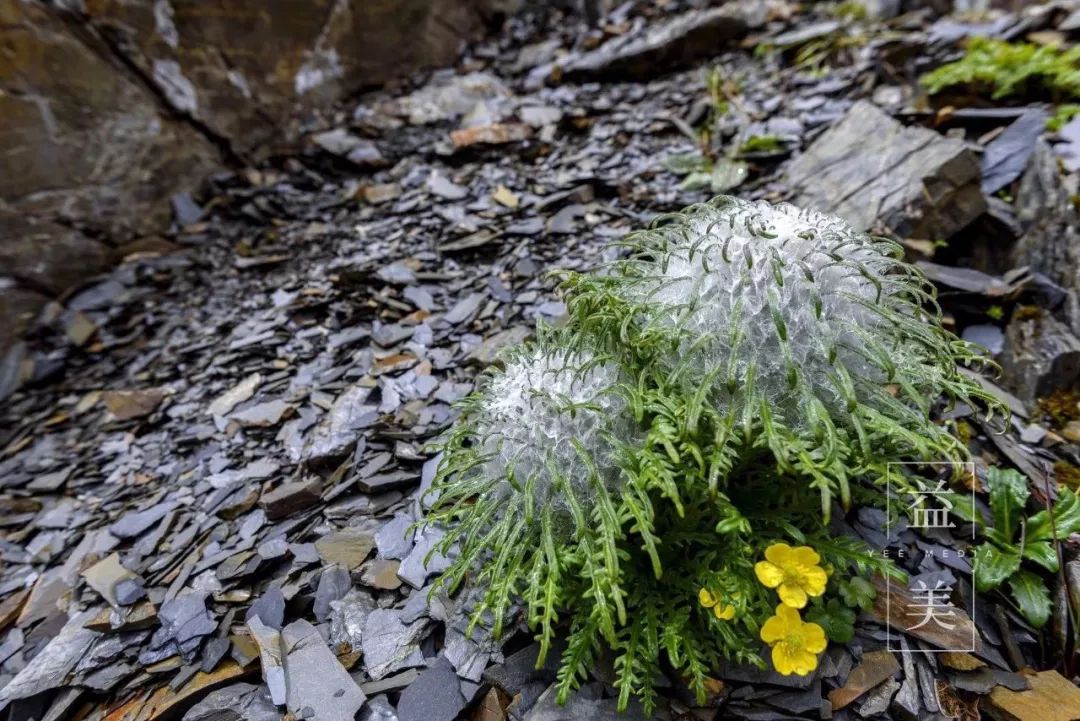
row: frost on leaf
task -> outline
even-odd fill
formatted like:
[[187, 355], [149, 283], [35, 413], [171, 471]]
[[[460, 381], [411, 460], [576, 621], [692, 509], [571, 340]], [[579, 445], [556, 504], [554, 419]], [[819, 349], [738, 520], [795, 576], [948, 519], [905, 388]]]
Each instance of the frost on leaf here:
[[562, 511], [571, 511], [562, 491], [572, 494], [588, 509], [598, 486], [611, 490], [620, 475], [613, 458], [612, 432], [623, 436], [630, 425], [625, 422], [625, 400], [614, 391], [617, 376], [613, 366], [601, 364], [589, 356], [548, 351], [537, 347], [526, 351], [508, 363], [505, 371], [493, 377], [485, 388], [475, 410], [473, 428], [483, 462], [474, 469], [478, 476], [500, 479], [490, 492], [504, 502], [516, 492], [526, 492], [534, 505], [530, 510], [550, 504]]

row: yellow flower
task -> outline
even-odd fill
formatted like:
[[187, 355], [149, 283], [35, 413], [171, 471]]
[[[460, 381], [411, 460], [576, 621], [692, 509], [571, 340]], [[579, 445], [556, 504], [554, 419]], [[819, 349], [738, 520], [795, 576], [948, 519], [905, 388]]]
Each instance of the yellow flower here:
[[767, 588], [777, 588], [780, 599], [784, 604], [796, 608], [805, 608], [809, 596], [821, 596], [824, 592], [827, 580], [827, 573], [818, 564], [821, 558], [812, 548], [805, 546], [793, 548], [783, 543], [777, 543], [768, 547], [765, 552], [766, 560], [756, 563], [754, 569], [758, 580]]
[[761, 639], [772, 647], [771, 657], [774, 667], [778, 673], [785, 675], [794, 674], [804, 676], [814, 671], [818, 664], [818, 654], [825, 650], [827, 642], [824, 630], [818, 624], [802, 621], [798, 611], [788, 605], [780, 604], [776, 610], [776, 615], [768, 619], [762, 627], [760, 634]]
[[733, 605], [721, 603], [718, 597], [706, 589], [702, 587], [699, 591], [698, 599], [701, 605], [707, 608], [712, 608], [715, 616], [721, 620], [730, 620], [734, 618], [736, 609]]

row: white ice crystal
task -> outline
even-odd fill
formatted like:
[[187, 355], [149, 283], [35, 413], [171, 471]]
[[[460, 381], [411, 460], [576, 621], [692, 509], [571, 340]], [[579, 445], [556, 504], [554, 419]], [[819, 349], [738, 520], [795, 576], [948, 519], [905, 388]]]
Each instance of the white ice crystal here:
[[685, 363], [687, 379], [696, 383], [710, 376], [726, 405], [748, 395], [765, 399], [776, 417], [795, 427], [805, 418], [807, 391], [833, 412], [845, 407], [843, 387], [849, 377], [856, 392], [862, 387], [881, 387], [886, 381], [887, 354], [898, 364], [911, 349], [890, 327], [888, 311], [907, 306], [912, 286], [909, 277], [890, 275], [900, 265], [891, 251], [894, 246], [854, 230], [841, 219], [785, 205], [729, 199], [719, 204], [696, 206], [673, 223], [642, 233], [644, 251], [623, 269], [632, 279], [620, 292], [640, 307], [645, 324], [680, 329], [680, 344], [670, 363]]
[[504, 371], [494, 376], [486, 386], [472, 421], [481, 456], [487, 460], [475, 470], [489, 479], [501, 479], [492, 492], [508, 498], [517, 489], [528, 488], [537, 508], [545, 504], [562, 509], [568, 491], [580, 502], [587, 502], [596, 492], [596, 482], [609, 490], [618, 480], [618, 469], [613, 459], [613, 439], [623, 436], [628, 426], [625, 399], [614, 391], [618, 373], [613, 365], [595, 362], [593, 357], [533, 348], [509, 361]]

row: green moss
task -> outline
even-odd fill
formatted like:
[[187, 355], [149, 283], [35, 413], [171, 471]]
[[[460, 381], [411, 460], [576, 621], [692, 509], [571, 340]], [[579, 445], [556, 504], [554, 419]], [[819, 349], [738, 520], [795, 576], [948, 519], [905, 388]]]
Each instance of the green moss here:
[[1043, 398], [1038, 400], [1038, 410], [1050, 420], [1055, 428], [1061, 429], [1071, 421], [1080, 418], [1080, 392], [1073, 389], [1066, 389], [1057, 391]]
[[1080, 45], [1066, 50], [1055, 46], [1041, 46], [1028, 43], [1012, 43], [984, 38], [974, 38], [968, 43], [964, 58], [936, 69], [920, 78], [922, 85], [932, 94], [951, 88], [963, 86], [976, 93], [988, 93], [993, 100], [1014, 97], [1042, 97], [1056, 101], [1080, 98]]
[[838, 4], [832, 9], [831, 14], [835, 17], [845, 20], [852, 21], [864, 21], [868, 19], [869, 15], [865, 4], [857, 0], [848, 0]]
[[1053, 464], [1054, 477], [1059, 484], [1067, 487], [1073, 490], [1080, 490], [1080, 467], [1063, 460], [1058, 460]]
[[1046, 128], [1052, 132], [1057, 132], [1075, 117], [1080, 116], [1080, 104], [1075, 104], [1067, 103], [1057, 107], [1054, 113], [1047, 121]]
[[740, 154], [765, 153], [776, 153], [786, 149], [786, 145], [781, 137], [774, 135], [754, 135], [747, 139], [742, 145], [739, 150]]

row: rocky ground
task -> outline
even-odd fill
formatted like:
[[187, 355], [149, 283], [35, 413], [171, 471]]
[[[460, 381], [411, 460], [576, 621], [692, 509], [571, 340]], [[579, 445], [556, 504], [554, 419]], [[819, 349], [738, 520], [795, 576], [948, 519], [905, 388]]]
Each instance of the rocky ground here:
[[[468, 639], [453, 599], [426, 593], [442, 559], [423, 560], [436, 538], [411, 531], [437, 460], [425, 446], [455, 419], [453, 406], [502, 348], [527, 338], [537, 321], [557, 322], [564, 310], [547, 273], [555, 268], [592, 268], [617, 252], [612, 241], [658, 214], [721, 192], [815, 205], [901, 239], [939, 286], [955, 330], [993, 350], [1006, 370], [999, 384], [985, 381], [1015, 412], [1001, 435], [963, 407], [948, 416], [971, 437], [979, 465], [1012, 464], [1045, 496], [1080, 459], [1080, 431], [1036, 400], [1057, 397], [1080, 377], [1076, 208], [1080, 127], [1047, 133], [1044, 105], [1000, 104], [934, 110], [913, 80], [955, 53], [958, 41], [974, 33], [1011, 38], [1051, 32], [1075, 39], [1080, 17], [1068, 3], [976, 19], [938, 16], [929, 8], [850, 21], [823, 7], [806, 15], [781, 2], [732, 4], [706, 10], [675, 2], [620, 4], [597, 30], [558, 10], [523, 15], [454, 66], [365, 97], [340, 113], [338, 126], [313, 133], [305, 153], [214, 177], [204, 197], [176, 196], [174, 233], [135, 248], [123, 265], [48, 308], [31, 336], [0, 363], [0, 702], [8, 719], [259, 721], [279, 718], [381, 721], [615, 719], [605, 666], [565, 709], [554, 705], [551, 667], [534, 669], [536, 649], [524, 627], [496, 642], [481, 632]], [[1080, 588], [1080, 562], [1071, 561], [1053, 593], [1059, 611], [1041, 638], [1007, 606], [988, 596], [954, 631], [897, 632], [902, 623], [881, 603], [860, 618], [852, 642], [830, 648], [817, 673], [805, 679], [735, 667], [716, 670], [716, 696], [699, 709], [676, 679], [666, 679], [661, 719], [993, 718], [1032, 721], [1080, 717], [1080, 692], [1058, 671], [1021, 675], [1069, 648], [1066, 595]], [[909, 572], [955, 583], [960, 609], [971, 609], [970, 563], [941, 564], [932, 549], [963, 547], [962, 535], [883, 531], [883, 517], [865, 509], [837, 528], [881, 548], [903, 549]], [[967, 633], [973, 653], [937, 653]], [[692, 158], [709, 127], [709, 166]]]

